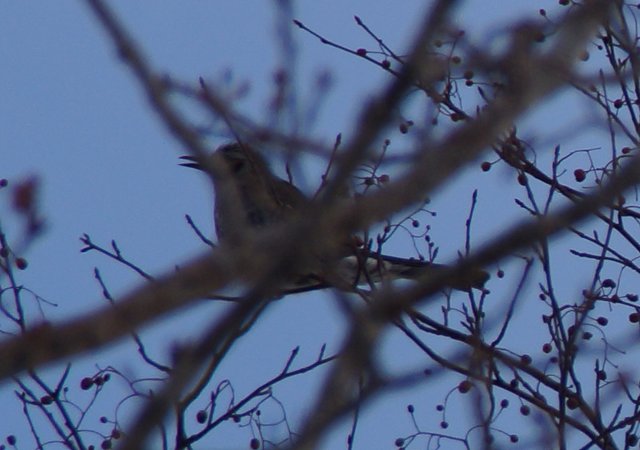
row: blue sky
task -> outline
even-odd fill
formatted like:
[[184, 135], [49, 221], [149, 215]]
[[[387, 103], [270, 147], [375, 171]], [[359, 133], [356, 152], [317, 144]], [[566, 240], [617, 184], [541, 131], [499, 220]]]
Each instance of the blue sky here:
[[[153, 274], [160, 274], [203, 249], [183, 218], [190, 213], [203, 230], [213, 235], [211, 192], [205, 178], [176, 165], [183, 150], [154, 115], [130, 72], [118, 59], [108, 38], [82, 1], [2, 3], [0, 21], [0, 176], [13, 184], [33, 174], [41, 180], [41, 204], [47, 231], [25, 252], [30, 267], [19, 275], [23, 283], [59, 307], [47, 310], [48, 317], [58, 320], [102, 306], [100, 289], [93, 277], [93, 266], [99, 267], [115, 296], [126, 292], [142, 280], [129, 270], [96, 254], [80, 254], [80, 236], [85, 232], [103, 246], [115, 239], [126, 256]], [[228, 70], [238, 83], [247, 82], [251, 90], [235, 107], [258, 122], [268, 119], [273, 73], [282, 60], [274, 39], [275, 21], [273, 2], [191, 1], [109, 1], [156, 68], [195, 85], [199, 76], [216, 81]], [[301, 345], [300, 360], [311, 362], [324, 342], [333, 350], [338, 350], [343, 328], [335, 303], [324, 293], [276, 302], [251, 335], [235, 348], [236, 357], [220, 370], [237, 384], [237, 391], [251, 388], [280, 369], [294, 345]], [[339, 132], [348, 137], [365, 101], [389, 76], [362, 60], [322, 45], [318, 40], [296, 28], [292, 30], [299, 56], [298, 84], [303, 102], [310, 97], [316, 75], [329, 71], [333, 82], [312, 132], [315, 137], [329, 144]], [[358, 15], [394, 49], [403, 49], [423, 12], [423, 1], [347, 1], [329, 0], [294, 4], [295, 17], [324, 36], [352, 48], [376, 46], [354, 23], [353, 16]], [[504, 30], [512, 17], [536, 17], [538, 7], [558, 8], [556, 1], [531, 2], [526, 0], [463, 1], [456, 20], [481, 44]], [[437, 423], [432, 400], [419, 391], [401, 392], [390, 402], [377, 401], [378, 408], [363, 414], [359, 449], [382, 440], [389, 449], [393, 438], [411, 429], [404, 407], [409, 401], [429, 404], [418, 410], [425, 424]], [[473, 187], [463, 177], [435, 197], [433, 207], [440, 212], [432, 227], [445, 259], [453, 259], [462, 246], [466, 208], [448, 208], [447, 204], [468, 205]], [[496, 231], [496, 217], [509, 218], [521, 214], [513, 205], [514, 180], [493, 175], [480, 188], [481, 213], [477, 219], [479, 237]], [[207, 306], [146, 331], [151, 347], [162, 353], [167, 347], [159, 340], [175, 330], [179, 339], [187, 338], [196, 323], [206, 323], [216, 307]], [[138, 370], [129, 360], [133, 345], [126, 343], [86, 357], [79, 366], [89, 371], [94, 363], [126, 366], [132, 373]], [[394, 364], [418, 368], [416, 351], [401, 345], [399, 336], [392, 331], [382, 350], [394, 355]], [[283, 386], [280, 392], [285, 401], [313, 391], [316, 374]], [[0, 223], [10, 236], [18, 229], [6, 193], [0, 196]], [[544, 107], [524, 120], [523, 131], [533, 138], [535, 126], [548, 126]], [[309, 186], [317, 186], [322, 167], [313, 165], [304, 168]], [[0, 405], [11, 405], [12, 386], [0, 384]], [[286, 406], [290, 419], [309, 405], [293, 401]], [[24, 426], [11, 422], [0, 423], [0, 437]], [[346, 435], [342, 426], [332, 435], [333, 445], [343, 446]], [[399, 254], [411, 253], [410, 245], [400, 243], [392, 249]], [[561, 97], [546, 104], [546, 108], [568, 107]], [[578, 136], [575, 145], [581, 145], [593, 142], [590, 135]], [[554, 124], [560, 133], [566, 131], [566, 124]], [[212, 149], [223, 139], [211, 139]], [[83, 377], [82, 368], [74, 376]]]

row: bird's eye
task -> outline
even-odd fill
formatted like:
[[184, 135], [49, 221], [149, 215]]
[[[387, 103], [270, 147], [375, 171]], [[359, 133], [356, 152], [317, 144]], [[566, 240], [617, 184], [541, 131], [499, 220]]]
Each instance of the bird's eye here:
[[233, 172], [234, 173], [239, 173], [245, 166], [245, 161], [241, 160], [236, 160], [231, 164], [231, 168]]

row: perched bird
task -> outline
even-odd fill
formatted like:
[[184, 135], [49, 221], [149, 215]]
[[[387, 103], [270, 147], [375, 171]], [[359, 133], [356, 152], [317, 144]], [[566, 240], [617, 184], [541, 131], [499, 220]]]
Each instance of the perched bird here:
[[[214, 187], [216, 191], [214, 214], [217, 238], [221, 241], [227, 239], [230, 233], [240, 227], [259, 228], [282, 222], [302, 207], [308, 201], [302, 192], [290, 183], [273, 175], [263, 158], [248, 146], [234, 143], [221, 146], [211, 155], [211, 169], [222, 168], [224, 172], [214, 177]], [[189, 162], [180, 165], [201, 170], [207, 170], [194, 157], [184, 156], [180, 158]], [[241, 211], [238, 217], [234, 217], [233, 211]]]
[[[190, 156], [181, 156], [183, 166], [212, 172], [216, 194], [214, 211], [216, 232], [220, 242], [232, 241], [240, 235], [294, 218], [310, 200], [294, 185], [274, 175], [260, 154], [244, 143], [232, 143], [221, 146], [209, 156], [209, 160], [201, 162]], [[415, 279], [436, 268], [444, 269], [444, 265], [374, 253], [354, 245], [355, 239], [351, 236], [340, 237], [341, 248], [337, 263], [331, 265], [332, 272], [353, 287], [360, 284], [400, 278]], [[323, 269], [312, 270], [306, 268], [283, 290], [284, 294], [325, 288], [333, 285], [322, 275]], [[450, 285], [456, 290], [469, 291], [473, 288], [481, 289], [489, 277], [487, 272], [477, 268], [465, 280], [458, 280]]]

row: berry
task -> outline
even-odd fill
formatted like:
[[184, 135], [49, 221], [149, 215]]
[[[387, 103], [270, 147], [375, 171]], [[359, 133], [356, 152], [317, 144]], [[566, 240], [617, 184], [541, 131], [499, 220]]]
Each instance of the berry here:
[[597, 372], [597, 376], [600, 381], [606, 381], [607, 377], [607, 375], [605, 371], [604, 370], [600, 370]]
[[602, 317], [602, 316], [597, 318], [597, 323], [602, 326], [606, 326], [608, 323], [608, 319], [606, 317]]
[[93, 384], [93, 379], [89, 377], [82, 378], [80, 386], [82, 390], [87, 390], [91, 388]]
[[602, 283], [602, 287], [607, 288], [614, 288], [616, 287], [616, 283], [611, 279], [605, 279]]
[[526, 186], [527, 184], [527, 178], [525, 174], [522, 173], [518, 175], [517, 179], [519, 184], [523, 186]]

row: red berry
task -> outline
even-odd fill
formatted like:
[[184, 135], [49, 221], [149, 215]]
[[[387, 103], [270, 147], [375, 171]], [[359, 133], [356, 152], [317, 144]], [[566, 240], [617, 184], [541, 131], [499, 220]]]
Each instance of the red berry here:
[[13, 195], [13, 205], [15, 209], [21, 212], [25, 212], [30, 211], [33, 207], [38, 183], [36, 178], [32, 177], [22, 182], [16, 186]]
[[367, 50], [363, 48], [358, 48], [356, 51], [357, 55], [363, 57], [367, 55]]
[[21, 257], [17, 257], [15, 261], [16, 267], [20, 270], [24, 270], [27, 268], [28, 264], [27, 260]]
[[384, 59], [386, 60], [383, 60], [381, 64], [382, 64], [382, 66], [386, 69], [390, 68], [391, 63], [389, 62], [391, 61]]
[[521, 174], [518, 175], [517, 179], [519, 184], [523, 186], [526, 186], [527, 184], [527, 179], [526, 175], [521, 173]]
[[616, 284], [612, 279], [604, 279], [602, 283], [602, 287], [607, 288], [613, 288], [617, 285]]
[[604, 370], [600, 370], [597, 372], [597, 376], [600, 381], [606, 381], [607, 377], [607, 375], [605, 371]]
[[472, 386], [471, 382], [467, 380], [464, 380], [460, 382], [458, 386], [458, 389], [460, 393], [466, 393], [470, 390]]
[[582, 169], [576, 169], [574, 172], [574, 176], [576, 181], [579, 182], [581, 182], [585, 180], [586, 178], [586, 172]]
[[488, 172], [491, 168], [491, 163], [487, 161], [483, 161], [481, 165], [481, 170], [485, 172]]
[[608, 323], [608, 319], [602, 316], [597, 318], [597, 323], [602, 326], [606, 326]]
[[84, 377], [80, 383], [80, 390], [81, 388], [84, 392], [85, 391], [93, 386], [93, 379], [88, 377]]

